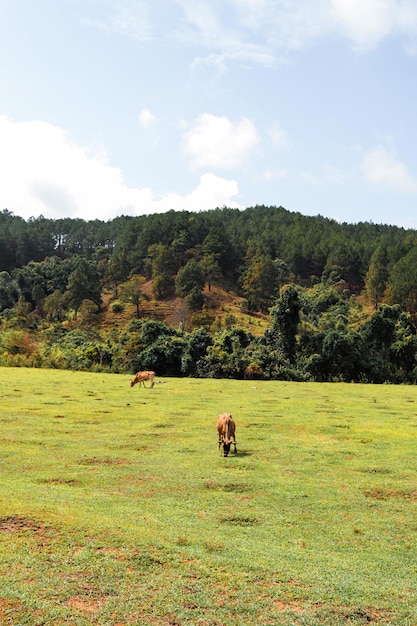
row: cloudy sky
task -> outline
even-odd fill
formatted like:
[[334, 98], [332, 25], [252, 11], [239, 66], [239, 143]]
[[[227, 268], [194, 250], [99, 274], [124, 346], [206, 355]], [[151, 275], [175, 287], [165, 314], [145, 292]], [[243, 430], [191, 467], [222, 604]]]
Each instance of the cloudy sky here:
[[413, 0], [35, 0], [0, 0], [0, 207], [23, 217], [76, 217], [107, 220], [119, 215], [136, 215], [175, 210], [199, 211], [222, 206], [244, 208], [257, 204], [275, 205], [307, 215], [320, 215], [344, 222], [368, 221], [417, 228], [417, 2]]

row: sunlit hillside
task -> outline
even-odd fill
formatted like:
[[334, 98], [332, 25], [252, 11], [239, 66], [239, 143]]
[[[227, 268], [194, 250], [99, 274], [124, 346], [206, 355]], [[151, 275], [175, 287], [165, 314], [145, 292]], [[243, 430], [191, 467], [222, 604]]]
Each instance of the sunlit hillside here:
[[[205, 304], [202, 312], [192, 315], [184, 303], [184, 299], [177, 296], [163, 300], [157, 300], [152, 297], [152, 282], [150, 279], [142, 287], [143, 296], [139, 308], [139, 315], [141, 319], [154, 319], [175, 327], [181, 326], [188, 330], [195, 326], [203, 326], [218, 329], [234, 326], [238, 326], [256, 335], [263, 334], [269, 323], [269, 316], [258, 312], [245, 312], [244, 307], [245, 298], [229, 292], [217, 285], [205, 286], [204, 293]], [[136, 307], [132, 304], [124, 303], [118, 308], [119, 301], [113, 293], [105, 293], [103, 301], [103, 326], [107, 327], [116, 326], [122, 326], [137, 318]]]

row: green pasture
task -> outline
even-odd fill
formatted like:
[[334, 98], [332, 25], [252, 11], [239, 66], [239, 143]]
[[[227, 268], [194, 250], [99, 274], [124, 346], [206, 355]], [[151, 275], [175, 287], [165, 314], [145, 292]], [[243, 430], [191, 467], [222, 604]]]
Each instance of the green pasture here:
[[[374, 624], [417, 625], [417, 390], [414, 386], [365, 385], [159, 378], [153, 389], [128, 386], [130, 376], [0, 367], [0, 624], [24, 626], [221, 626], [274, 625], [327, 626]], [[236, 420], [238, 454], [223, 458], [217, 450], [216, 415], [230, 411]]]

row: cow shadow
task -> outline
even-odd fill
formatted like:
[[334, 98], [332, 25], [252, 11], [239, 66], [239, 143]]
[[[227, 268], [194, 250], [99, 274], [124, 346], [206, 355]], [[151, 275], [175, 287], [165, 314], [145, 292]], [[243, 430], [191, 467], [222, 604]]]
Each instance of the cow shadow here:
[[238, 449], [236, 452], [232, 452], [228, 455], [231, 457], [238, 457], [242, 458], [249, 457], [253, 455], [253, 453], [247, 450]]
[[224, 454], [224, 450], [223, 443], [218, 449], [218, 451], [222, 457], [227, 458], [234, 458], [238, 457], [243, 458], [252, 456], [253, 453], [249, 450], [240, 448], [239, 446], [231, 442], [230, 450], [226, 456]]

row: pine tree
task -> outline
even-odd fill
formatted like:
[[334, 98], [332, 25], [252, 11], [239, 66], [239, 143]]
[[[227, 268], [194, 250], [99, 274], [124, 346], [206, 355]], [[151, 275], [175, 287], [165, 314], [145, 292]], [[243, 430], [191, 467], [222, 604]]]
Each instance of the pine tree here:
[[365, 280], [365, 288], [367, 296], [371, 299], [374, 305], [376, 310], [381, 302], [382, 302], [386, 287], [388, 277], [386, 251], [380, 246], [378, 246], [372, 255]]

